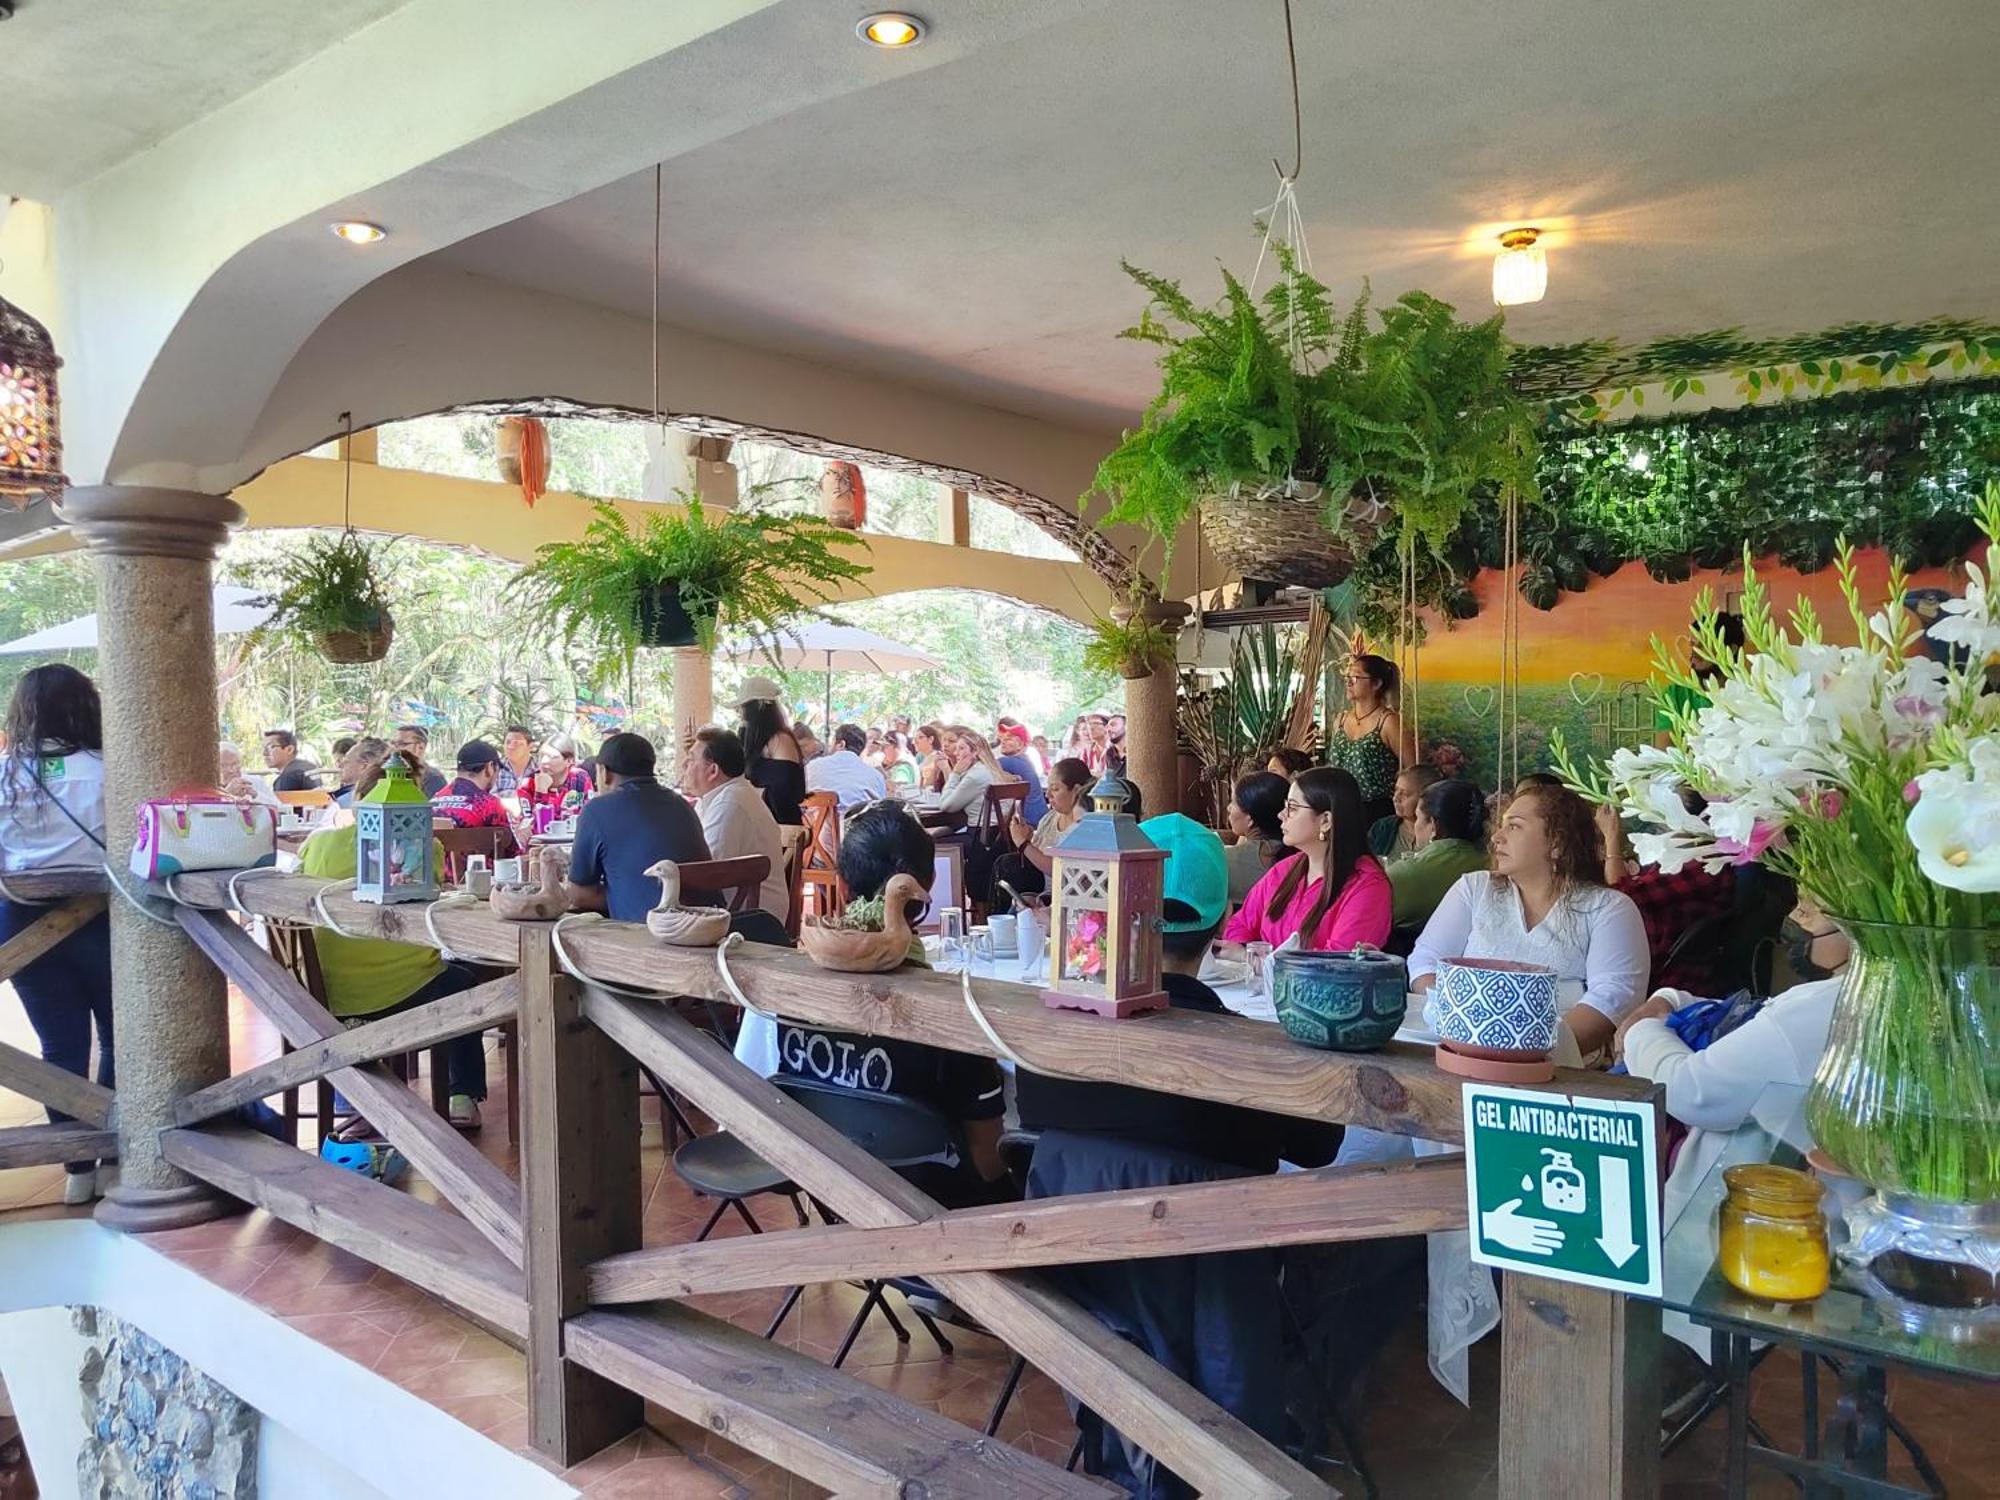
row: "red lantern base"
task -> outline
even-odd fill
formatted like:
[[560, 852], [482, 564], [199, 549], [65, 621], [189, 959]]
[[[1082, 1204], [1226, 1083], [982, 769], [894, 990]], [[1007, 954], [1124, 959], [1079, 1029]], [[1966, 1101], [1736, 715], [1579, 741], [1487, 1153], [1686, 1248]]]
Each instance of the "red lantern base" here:
[[1163, 991], [1117, 999], [1100, 998], [1051, 990], [1041, 992], [1047, 1008], [1079, 1010], [1113, 1019], [1121, 1019], [1170, 1007], [1169, 998]]

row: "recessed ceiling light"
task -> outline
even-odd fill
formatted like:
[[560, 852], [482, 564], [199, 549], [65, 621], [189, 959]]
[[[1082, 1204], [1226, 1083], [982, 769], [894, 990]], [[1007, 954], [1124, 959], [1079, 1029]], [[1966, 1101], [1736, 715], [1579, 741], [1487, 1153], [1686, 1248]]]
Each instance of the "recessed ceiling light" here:
[[877, 47], [893, 50], [913, 46], [922, 40], [926, 31], [925, 24], [916, 16], [903, 12], [890, 11], [875, 13], [865, 16], [856, 24], [857, 35], [866, 42]]
[[1495, 256], [1493, 274], [1493, 298], [1496, 304], [1506, 306], [1537, 302], [1545, 295], [1547, 281], [1546, 251], [1539, 244], [1541, 230], [1523, 226], [1505, 231], [1499, 237], [1502, 250]]
[[329, 226], [331, 232], [345, 242], [356, 245], [364, 245], [378, 242], [386, 238], [386, 231], [378, 225], [363, 221], [338, 221]]

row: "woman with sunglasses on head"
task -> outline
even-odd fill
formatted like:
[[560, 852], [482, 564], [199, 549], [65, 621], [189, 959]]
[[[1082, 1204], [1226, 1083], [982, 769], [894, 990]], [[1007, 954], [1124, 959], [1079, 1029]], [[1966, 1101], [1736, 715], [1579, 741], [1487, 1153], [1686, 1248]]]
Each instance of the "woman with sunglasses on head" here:
[[1297, 933], [1302, 948], [1342, 950], [1363, 943], [1380, 946], [1391, 930], [1391, 887], [1381, 866], [1366, 850], [1367, 825], [1355, 779], [1343, 770], [1321, 766], [1299, 774], [1282, 806], [1279, 823], [1283, 845], [1292, 852], [1253, 886], [1239, 911], [1224, 925], [1223, 941], [1238, 944], [1263, 941], [1277, 947]]

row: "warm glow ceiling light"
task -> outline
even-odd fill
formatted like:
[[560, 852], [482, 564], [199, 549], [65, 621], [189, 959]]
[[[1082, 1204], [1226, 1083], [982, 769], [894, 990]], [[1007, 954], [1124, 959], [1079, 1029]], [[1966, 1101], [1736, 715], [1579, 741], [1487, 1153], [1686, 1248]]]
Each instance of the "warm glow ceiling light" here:
[[919, 18], [907, 13], [891, 11], [871, 14], [863, 17], [856, 25], [857, 35], [866, 42], [877, 47], [894, 50], [913, 46], [923, 39], [926, 28]]
[[329, 226], [332, 233], [349, 244], [360, 245], [373, 244], [386, 238], [386, 231], [378, 225], [363, 221], [338, 221]]
[[1494, 302], [1502, 307], [1540, 301], [1546, 293], [1547, 269], [1545, 249], [1538, 243], [1542, 231], [1525, 227], [1507, 230], [1498, 237], [1503, 249], [1495, 256], [1492, 287]]

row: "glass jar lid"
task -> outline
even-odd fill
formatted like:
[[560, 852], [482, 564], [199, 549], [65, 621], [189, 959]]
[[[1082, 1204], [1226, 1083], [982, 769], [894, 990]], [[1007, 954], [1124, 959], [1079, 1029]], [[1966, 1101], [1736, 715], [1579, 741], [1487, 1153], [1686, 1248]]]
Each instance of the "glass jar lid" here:
[[1723, 1175], [1730, 1199], [1756, 1211], [1790, 1217], [1805, 1217], [1816, 1213], [1825, 1189], [1818, 1179], [1808, 1172], [1767, 1163], [1746, 1163], [1726, 1168]]

